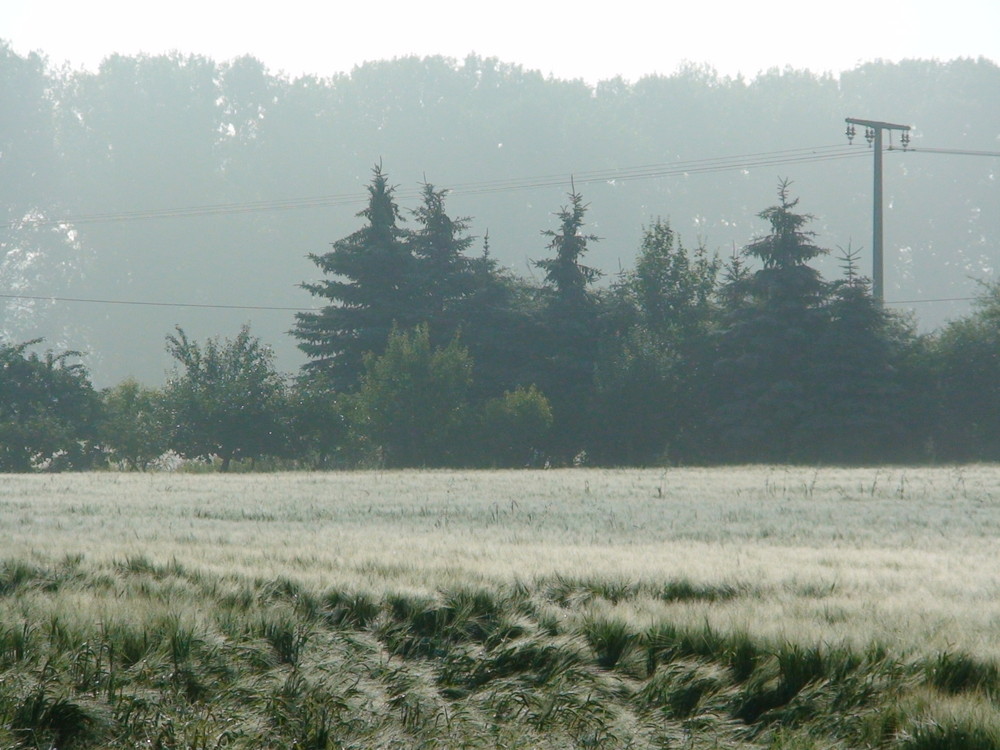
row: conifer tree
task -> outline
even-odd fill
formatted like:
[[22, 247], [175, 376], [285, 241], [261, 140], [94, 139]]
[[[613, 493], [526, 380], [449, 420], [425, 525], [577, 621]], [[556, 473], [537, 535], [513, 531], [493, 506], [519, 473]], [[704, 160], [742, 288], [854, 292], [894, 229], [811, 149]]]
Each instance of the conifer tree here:
[[407, 329], [419, 323], [418, 286], [415, 280], [415, 261], [408, 242], [408, 233], [398, 225], [402, 222], [394, 191], [380, 165], [376, 165], [368, 189], [369, 197], [368, 206], [357, 215], [367, 220], [365, 226], [335, 243], [331, 251], [323, 255], [309, 254], [310, 258], [327, 277], [322, 280], [300, 285], [313, 295], [329, 302], [317, 313], [297, 313], [293, 335], [300, 340], [299, 347], [311, 358], [305, 368], [324, 370], [334, 388], [344, 390], [355, 386], [363, 370], [364, 355], [369, 352], [382, 353], [394, 325]]
[[815, 371], [811, 362], [815, 342], [822, 333], [826, 315], [823, 306], [830, 287], [808, 262], [827, 252], [813, 243], [815, 234], [803, 228], [813, 217], [795, 212], [798, 201], [789, 198], [788, 181], [779, 184], [779, 203], [757, 214], [770, 224], [771, 233], [746, 245], [742, 254], [760, 262], [762, 267], [749, 274], [740, 273], [736, 288], [723, 289], [723, 296], [735, 303], [724, 312], [724, 325], [718, 337], [713, 387], [715, 408], [712, 421], [724, 455], [735, 460], [789, 460], [799, 457], [803, 448], [800, 431], [803, 422], [813, 418], [816, 401]]
[[550, 238], [549, 249], [554, 253], [553, 257], [534, 261], [535, 266], [545, 271], [545, 283], [549, 291], [550, 309], [560, 312], [592, 307], [592, 299], [587, 288], [600, 274], [598, 270], [581, 264], [579, 259], [586, 253], [588, 241], [599, 241], [597, 236], [582, 233], [583, 222], [588, 206], [583, 203], [581, 194], [574, 191], [569, 195], [570, 205], [564, 207], [556, 214], [560, 222], [560, 230], [543, 230], [543, 235]]
[[540, 336], [537, 291], [533, 285], [502, 267], [490, 253], [488, 232], [483, 240], [483, 251], [470, 262], [471, 292], [455, 304], [455, 318], [459, 323], [462, 343], [468, 347], [474, 359], [475, 375], [473, 390], [477, 397], [498, 397], [505, 392], [539, 383], [542, 369], [537, 359], [537, 342]]
[[415, 262], [416, 303], [420, 306], [416, 313], [420, 321], [428, 324], [432, 341], [436, 343], [450, 341], [461, 328], [462, 320], [461, 312], [462, 302], [474, 293], [477, 281], [473, 266], [473, 260], [465, 255], [473, 240], [467, 233], [468, 218], [451, 218], [445, 210], [446, 190], [436, 190], [432, 184], [424, 183], [422, 191], [422, 204], [411, 212], [418, 227], [410, 235], [410, 246]]
[[598, 328], [598, 305], [588, 286], [600, 275], [596, 269], [584, 265], [579, 261], [586, 251], [588, 242], [597, 241], [598, 237], [582, 232], [587, 206], [576, 191], [570, 194], [570, 204], [556, 213], [560, 223], [559, 230], [543, 230], [543, 235], [549, 237], [550, 258], [535, 261], [535, 266], [545, 271], [538, 357], [544, 368], [539, 385], [552, 404], [554, 420], [552, 447], [557, 459], [567, 460], [586, 447], [589, 409], [592, 393], [599, 337]]
[[803, 428], [814, 457], [821, 460], [852, 463], [907, 458], [906, 451], [912, 448], [907, 416], [912, 405], [903, 395], [901, 359], [912, 333], [872, 295], [870, 281], [856, 272], [857, 253], [849, 248], [841, 256], [845, 277], [833, 284], [826, 310], [828, 317], [823, 334], [815, 341], [813, 362], [818, 401], [816, 413]]

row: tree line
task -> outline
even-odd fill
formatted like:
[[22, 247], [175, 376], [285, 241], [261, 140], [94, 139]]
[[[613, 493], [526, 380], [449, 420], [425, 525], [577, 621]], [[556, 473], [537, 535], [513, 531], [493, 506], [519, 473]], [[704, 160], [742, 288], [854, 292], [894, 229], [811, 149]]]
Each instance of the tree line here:
[[889, 311], [873, 298], [852, 247], [837, 249], [843, 273], [828, 281], [815, 266], [825, 249], [786, 181], [779, 184], [776, 203], [756, 214], [764, 229], [727, 259], [684, 245], [666, 220], [657, 219], [644, 227], [634, 266], [603, 282], [585, 258], [599, 239], [586, 225], [588, 204], [575, 188], [542, 236], [533, 279], [516, 275], [492, 258], [488, 236], [473, 237], [470, 219], [449, 214], [446, 190], [424, 183], [416, 207], [402, 208], [385, 171], [374, 167], [358, 229], [310, 257], [319, 278], [300, 284], [320, 307], [298, 314], [290, 334], [309, 360], [295, 377], [277, 371], [273, 351], [244, 325], [234, 337], [194, 340], [179, 326], [164, 341], [176, 367], [161, 389], [130, 380], [96, 391], [77, 351], [37, 353], [40, 340], [0, 344], [0, 470], [19, 471], [117, 467], [142, 471], [171, 456], [216, 462], [220, 469], [261, 466], [328, 468], [364, 466], [410, 467], [452, 466], [643, 465], [756, 462], [853, 463], [994, 460], [1000, 456], [1000, 286], [985, 285], [976, 311], [932, 334], [918, 334], [912, 320]]
[[[288, 331], [292, 309], [302, 303], [295, 285], [314, 271], [304, 253], [353, 231], [373, 159], [382, 156], [399, 183], [403, 204], [418, 203], [421, 174], [454, 189], [447, 199], [458, 215], [475, 216], [478, 235], [489, 229], [491, 256], [521, 274], [542, 251], [537, 234], [560, 203], [550, 176], [574, 174], [591, 207], [586, 220], [604, 240], [589, 245], [586, 265], [604, 270], [607, 284], [622, 267], [634, 267], [643, 224], [661, 211], [679, 235], [727, 254], [759, 230], [754, 213], [767, 204], [777, 175], [789, 173], [819, 219], [813, 226], [832, 248], [869, 235], [871, 154], [862, 137], [850, 148], [843, 134], [845, 116], [912, 124], [913, 146], [996, 151], [1000, 128], [1000, 67], [988, 60], [874, 62], [834, 76], [784, 68], [734, 80], [697, 65], [634, 81], [570, 82], [491, 58], [412, 57], [367, 63], [344, 75], [289, 78], [248, 57], [225, 61], [187, 55], [110, 55], [95, 71], [54, 67], [38, 54], [19, 54], [0, 40], [0, 295], [0, 335], [13, 342], [36, 338], [89, 352], [88, 371], [103, 388], [130, 376], [159, 385], [170, 362], [161, 337], [177, 323], [199, 341], [252, 320], [253, 330], [273, 347], [280, 369], [296, 370], [304, 359]], [[1000, 220], [996, 159], [896, 150], [885, 154], [888, 300], [970, 297], [970, 278], [991, 273]], [[928, 330], [968, 311], [961, 302], [920, 306], [921, 324]], [[103, 304], [59, 302], [57, 298], [195, 304], [130, 306], [126, 316]], [[820, 262], [825, 274], [837, 275], [834, 262]]]

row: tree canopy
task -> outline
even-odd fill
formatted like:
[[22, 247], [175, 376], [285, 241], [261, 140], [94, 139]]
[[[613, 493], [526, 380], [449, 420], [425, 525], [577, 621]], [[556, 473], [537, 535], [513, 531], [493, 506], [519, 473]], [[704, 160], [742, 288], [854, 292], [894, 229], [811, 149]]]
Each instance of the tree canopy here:
[[220, 458], [223, 472], [228, 469], [233, 459], [244, 458], [253, 460], [268, 455], [281, 455], [286, 444], [284, 417], [284, 380], [274, 368], [272, 351], [251, 334], [249, 326], [244, 325], [234, 339], [211, 338], [202, 344], [190, 339], [181, 327], [166, 337], [167, 349], [179, 365], [165, 388], [165, 401], [171, 427], [169, 445], [181, 455], [194, 458]]

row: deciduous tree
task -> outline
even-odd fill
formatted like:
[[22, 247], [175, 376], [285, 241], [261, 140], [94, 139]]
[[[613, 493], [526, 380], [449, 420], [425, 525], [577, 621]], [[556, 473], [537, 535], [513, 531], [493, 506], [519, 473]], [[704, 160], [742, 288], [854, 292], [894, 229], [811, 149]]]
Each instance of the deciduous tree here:
[[652, 463], [667, 457], [683, 458], [704, 417], [704, 372], [707, 356], [705, 344], [714, 312], [713, 301], [720, 263], [700, 247], [689, 253], [678, 240], [667, 222], [659, 219], [645, 229], [635, 269], [622, 275], [609, 295], [607, 333], [598, 366], [595, 411], [599, 416], [595, 429], [595, 454], [599, 461], [615, 463]]
[[369, 451], [388, 466], [397, 467], [450, 465], [464, 450], [461, 439], [468, 427], [468, 396], [472, 375], [472, 361], [466, 349], [456, 339], [441, 349], [432, 346], [427, 325], [421, 325], [409, 331], [394, 330], [382, 355], [368, 354], [365, 359], [365, 370], [358, 390], [351, 400], [351, 412], [354, 429]]
[[263, 456], [282, 454], [285, 444], [284, 403], [284, 380], [274, 367], [273, 352], [250, 333], [249, 326], [244, 325], [235, 339], [210, 338], [203, 344], [190, 340], [181, 328], [177, 327], [176, 334], [167, 336], [167, 350], [181, 365], [166, 386], [165, 400], [172, 424], [171, 447], [185, 457], [220, 457], [222, 471], [228, 470], [233, 459], [256, 459]]
[[94, 440], [99, 409], [99, 400], [90, 383], [87, 371], [81, 363], [69, 361], [80, 356], [80, 352], [66, 351], [57, 354], [51, 351], [42, 355], [28, 350], [43, 340], [36, 339], [17, 344], [0, 344], [0, 470], [22, 472], [38, 468], [87, 468], [95, 459]]
[[985, 285], [974, 313], [947, 325], [933, 340], [931, 351], [939, 401], [936, 450], [941, 458], [960, 461], [1000, 459], [1000, 337], [1000, 284]]
[[163, 395], [159, 390], [142, 386], [136, 379], [129, 378], [112, 388], [107, 389], [101, 393], [103, 408], [99, 431], [100, 445], [108, 452], [112, 461], [131, 470], [142, 471], [148, 468], [151, 463], [166, 452], [168, 444], [168, 428]]

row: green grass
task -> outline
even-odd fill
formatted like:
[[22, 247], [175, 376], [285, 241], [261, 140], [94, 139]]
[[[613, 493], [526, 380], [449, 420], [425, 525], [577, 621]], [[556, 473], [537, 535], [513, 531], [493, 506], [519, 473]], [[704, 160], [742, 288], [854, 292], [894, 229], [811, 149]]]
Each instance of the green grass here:
[[[591, 612], [587, 601], [554, 598], [550, 580], [528, 586], [443, 590], [431, 595], [396, 592], [379, 599], [294, 585], [289, 580], [249, 580], [136, 564], [89, 567], [84, 559], [71, 580], [53, 590], [60, 568], [37, 566], [4, 596], [0, 639], [0, 746], [29, 748], [236, 747], [673, 747], [682, 736], [689, 747], [996, 748], [1000, 723], [994, 702], [998, 666], [955, 651], [915, 658], [874, 646], [860, 652], [846, 645], [776, 642], [750, 634], [659, 622], [642, 629], [626, 618]], [[99, 620], [78, 617], [66, 603], [82, 592], [98, 601]], [[554, 605], [563, 611], [555, 629], [544, 615]], [[602, 590], [600, 580], [579, 585]], [[935, 716], [936, 701], [948, 708]]]
[[[1000, 683], [994, 593], [1000, 570], [993, 531], [1000, 522], [1000, 471], [976, 469], [907, 470], [906, 497], [899, 497], [900, 480], [878, 472], [756, 470], [652, 472], [433, 473], [200, 477], [170, 475], [13, 478], [0, 489], [0, 527], [9, 543], [0, 562], [0, 748], [717, 748], [880, 748], [895, 750], [1000, 748]], [[676, 491], [663, 501], [655, 489], [672, 481]]]

